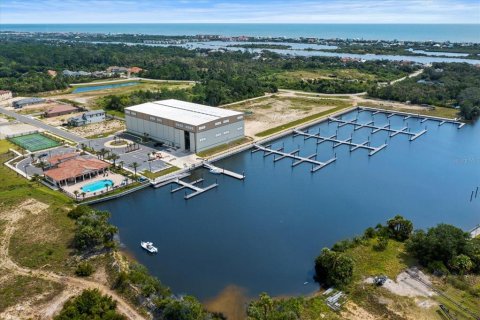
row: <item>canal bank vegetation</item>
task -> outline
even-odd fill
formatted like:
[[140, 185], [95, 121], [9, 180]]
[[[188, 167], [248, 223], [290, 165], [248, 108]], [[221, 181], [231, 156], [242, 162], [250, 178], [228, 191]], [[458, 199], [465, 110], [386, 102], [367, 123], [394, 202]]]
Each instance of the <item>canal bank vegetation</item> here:
[[477, 66], [464, 63], [435, 63], [430, 67], [426, 68], [420, 76], [407, 79], [389, 86], [379, 87], [373, 87], [367, 92], [370, 96], [382, 99], [393, 100], [405, 102], [409, 101], [414, 104], [423, 104], [453, 108], [458, 108], [462, 117], [467, 120], [471, 120], [477, 118], [480, 114], [480, 72]]
[[[315, 261], [316, 280], [326, 289], [332, 286], [347, 293], [347, 301], [338, 313], [327, 307], [325, 295], [321, 292], [309, 297], [271, 298], [265, 294], [250, 303], [247, 309], [248, 320], [283, 319], [291, 315], [296, 319], [338, 319], [372, 319], [376, 318], [397, 319], [432, 319], [446, 317], [439, 308], [440, 304], [444, 305], [455, 319], [468, 319], [480, 309], [480, 274], [478, 270], [478, 260], [480, 256], [480, 240], [470, 238], [468, 234], [453, 226], [442, 224], [427, 230], [415, 230], [412, 222], [398, 215], [383, 224], [367, 228], [363, 235], [337, 242], [330, 248], [324, 248]], [[386, 276], [389, 280], [383, 285], [375, 285], [375, 277]], [[414, 266], [422, 266], [419, 272]], [[426, 285], [415, 278], [418, 276]]]
[[197, 153], [197, 157], [207, 158], [214, 155], [221, 153], [225, 151], [230, 150], [236, 147], [243, 145], [252, 141], [252, 138], [248, 137], [244, 137], [239, 139], [238, 139], [229, 143], [224, 144], [202, 151]]

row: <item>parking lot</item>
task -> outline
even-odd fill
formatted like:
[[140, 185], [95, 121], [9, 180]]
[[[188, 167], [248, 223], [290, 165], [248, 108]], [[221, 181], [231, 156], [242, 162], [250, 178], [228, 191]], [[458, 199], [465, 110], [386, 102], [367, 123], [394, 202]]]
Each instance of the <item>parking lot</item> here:
[[105, 145], [110, 141], [112, 141], [112, 137], [92, 139], [85, 143], [96, 151], [104, 149], [119, 156], [120, 158], [116, 160], [116, 163], [123, 161], [125, 168], [133, 170], [131, 166], [134, 162], [138, 163], [137, 173], [147, 170], [153, 172], [157, 172], [169, 166], [163, 161], [159, 159], [149, 161], [149, 154], [161, 151], [166, 151], [168, 148], [160, 147], [155, 147], [155, 142], [142, 143], [138, 137], [126, 133], [122, 133], [117, 136], [119, 137], [139, 144], [139, 149], [130, 152], [126, 146], [114, 147], [109, 147]]
[[[43, 173], [42, 169], [32, 164], [32, 156], [27, 156], [26, 158], [20, 161], [16, 164], [16, 168], [26, 173], [27, 175], [32, 176], [36, 174], [42, 175]], [[71, 147], [67, 146], [60, 146], [60, 147], [48, 150], [49, 151], [41, 151], [34, 153], [34, 162], [40, 158], [38, 157], [44, 158], [48, 158], [52, 156], [57, 155], [75, 152], [76, 148]]]

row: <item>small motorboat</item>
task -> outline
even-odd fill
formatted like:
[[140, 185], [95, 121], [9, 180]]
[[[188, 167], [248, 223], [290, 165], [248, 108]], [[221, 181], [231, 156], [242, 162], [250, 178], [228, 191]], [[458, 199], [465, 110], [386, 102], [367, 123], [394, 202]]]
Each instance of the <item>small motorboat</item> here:
[[221, 174], [222, 172], [222, 170], [218, 168], [211, 168], [209, 171], [210, 173], [215, 174]]
[[157, 253], [158, 251], [158, 250], [155, 246], [154, 247], [152, 242], [144, 242], [142, 241], [140, 246], [151, 253]]

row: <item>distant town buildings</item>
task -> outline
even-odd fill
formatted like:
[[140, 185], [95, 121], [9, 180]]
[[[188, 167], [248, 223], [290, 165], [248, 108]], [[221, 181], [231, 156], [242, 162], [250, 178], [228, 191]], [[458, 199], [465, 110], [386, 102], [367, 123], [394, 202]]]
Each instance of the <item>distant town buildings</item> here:
[[68, 124], [76, 127], [81, 126], [92, 123], [96, 123], [104, 121], [106, 117], [105, 111], [103, 110], [92, 110], [94, 111], [89, 111], [82, 114], [78, 116], [74, 117], [68, 119]]
[[52, 78], [57, 76], [57, 71], [53, 70], [47, 70], [47, 74], [51, 76]]
[[12, 97], [12, 92], [8, 90], [0, 90], [0, 101], [4, 101], [12, 98], [13, 96]]

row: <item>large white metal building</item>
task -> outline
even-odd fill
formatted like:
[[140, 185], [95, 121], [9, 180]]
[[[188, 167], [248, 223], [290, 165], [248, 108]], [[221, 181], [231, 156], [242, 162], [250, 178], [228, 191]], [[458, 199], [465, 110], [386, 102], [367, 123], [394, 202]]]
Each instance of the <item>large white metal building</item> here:
[[219, 145], [231, 142], [244, 137], [244, 118], [243, 113], [226, 109], [202, 105], [193, 103], [171, 99], [141, 104], [125, 108], [125, 115], [127, 130], [132, 133], [143, 136], [147, 135], [151, 139], [165, 143], [167, 145], [196, 153]]

